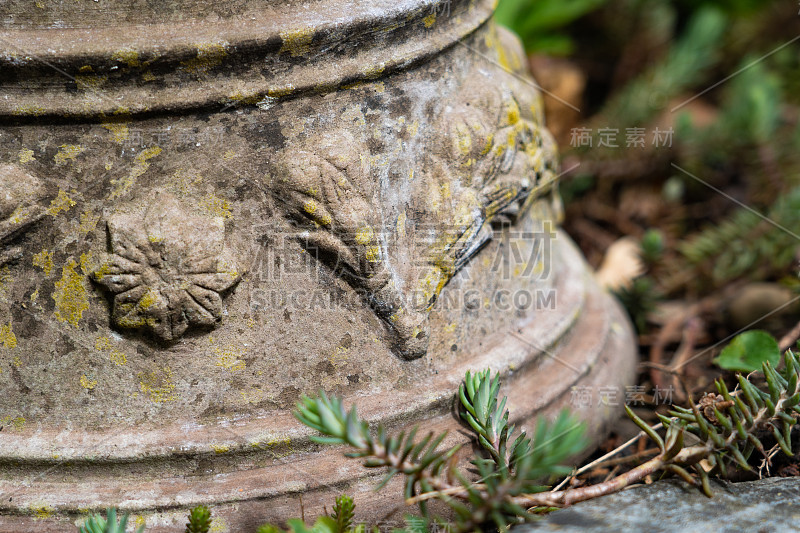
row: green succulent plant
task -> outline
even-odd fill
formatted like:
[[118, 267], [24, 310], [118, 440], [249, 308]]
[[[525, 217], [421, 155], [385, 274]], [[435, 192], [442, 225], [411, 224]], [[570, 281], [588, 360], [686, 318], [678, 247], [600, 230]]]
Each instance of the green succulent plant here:
[[[125, 533], [129, 516], [127, 513], [120, 518], [119, 523], [117, 520], [117, 511], [113, 508], [108, 508], [106, 514], [105, 518], [97, 514], [90, 516], [79, 530], [79, 533]], [[136, 533], [142, 533], [144, 530], [144, 525], [136, 529]]]
[[208, 533], [211, 526], [212, 519], [210, 510], [205, 506], [197, 506], [190, 511], [189, 520], [186, 526], [185, 533]]

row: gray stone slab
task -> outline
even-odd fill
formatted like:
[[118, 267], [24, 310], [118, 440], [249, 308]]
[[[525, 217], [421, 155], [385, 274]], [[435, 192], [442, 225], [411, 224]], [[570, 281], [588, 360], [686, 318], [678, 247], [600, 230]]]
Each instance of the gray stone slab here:
[[710, 499], [684, 482], [676, 480], [666, 480], [582, 503], [555, 512], [538, 522], [515, 527], [513, 533], [534, 533], [556, 531], [563, 533], [637, 532], [656, 533], [747, 533], [800, 532], [800, 478], [769, 478], [753, 482], [733, 483], [713, 482], [714, 497]]

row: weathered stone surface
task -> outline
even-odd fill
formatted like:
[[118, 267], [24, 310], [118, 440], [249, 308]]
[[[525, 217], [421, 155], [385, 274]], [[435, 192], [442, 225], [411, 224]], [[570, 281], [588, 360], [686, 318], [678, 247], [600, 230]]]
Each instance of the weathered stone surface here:
[[515, 533], [536, 533], [554, 531], [561, 533], [672, 533], [676, 532], [687, 533], [751, 533], [800, 532], [800, 478], [769, 478], [758, 481], [736, 483], [712, 482], [714, 497], [710, 499], [681, 480], [668, 480], [630, 489], [619, 493], [581, 503], [552, 513], [541, 521], [512, 528]]
[[[515, 38], [490, 23], [491, 0], [382, 0], [354, 2], [344, 0], [191, 2], [87, 2], [74, 9], [43, 0], [41, 8], [16, 0], [0, 6], [0, 65], [6, 92], [0, 100], [0, 431], [0, 531], [24, 531], [48, 515], [48, 531], [70, 531], [83, 512], [112, 505], [134, 513], [155, 533], [181, 526], [187, 506], [210, 503], [220, 521], [219, 531], [245, 531], [261, 522], [298, 514], [296, 493], [302, 491], [307, 515], [318, 513], [343, 489], [356, 497], [365, 518], [382, 516], [391, 502], [371, 492], [371, 479], [337, 450], [317, 447], [289, 412], [301, 394], [325, 390], [355, 404], [366, 419], [399, 428], [422, 422], [432, 430], [451, 430], [450, 445], [464, 440], [451, 410], [453, 395], [466, 370], [490, 367], [501, 372], [515, 421], [525, 427], [537, 414], [554, 414], [569, 401], [571, 386], [623, 387], [632, 379], [634, 352], [629, 324], [609, 298], [595, 286], [577, 249], [559, 229], [558, 152], [543, 122], [541, 97], [527, 79], [523, 52]], [[603, 432], [614, 410], [605, 404], [581, 411], [592, 439]]]

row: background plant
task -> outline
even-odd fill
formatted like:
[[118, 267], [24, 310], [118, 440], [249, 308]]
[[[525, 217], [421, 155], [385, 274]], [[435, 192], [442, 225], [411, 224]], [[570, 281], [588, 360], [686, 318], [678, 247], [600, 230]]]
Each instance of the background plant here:
[[467, 374], [459, 392], [462, 417], [474, 432], [482, 451], [470, 460], [475, 469], [474, 476], [457, 468], [455, 458], [460, 446], [439, 449], [447, 434], [431, 434], [417, 440], [417, 428], [391, 436], [382, 424], [372, 432], [367, 423], [359, 418], [354, 406], [348, 413], [338, 398], [329, 398], [323, 391], [315, 398], [304, 396], [297, 406], [295, 416], [304, 424], [318, 431], [322, 436], [311, 436], [314, 441], [325, 444], [345, 444], [353, 448], [348, 457], [362, 459], [365, 467], [386, 469], [387, 473], [380, 485], [382, 487], [398, 474], [404, 477], [404, 496], [408, 503], [418, 504], [423, 516], [430, 520], [425, 502], [433, 497], [444, 502], [454, 511], [456, 531], [473, 531], [490, 526], [502, 529], [515, 522], [532, 517], [515, 499], [523, 495], [547, 490], [546, 480], [571, 471], [562, 463], [584, 450], [583, 426], [565, 412], [552, 423], [539, 419], [533, 440], [524, 433], [515, 434], [515, 428], [508, 423], [509, 417], [505, 398], [498, 399], [500, 385], [499, 376], [486, 371]]
[[381, 487], [397, 474], [405, 475], [405, 497], [408, 504], [419, 504], [424, 517], [429, 518], [423, 502], [435, 498], [447, 503], [456, 517], [455, 529], [459, 531], [482, 531], [490, 524], [500, 530], [515, 522], [532, 518], [531, 509], [559, 507], [618, 491], [655, 473], [674, 474], [712, 496], [708, 477], [716, 475], [726, 476], [731, 468], [753, 470], [748, 460], [756, 450], [768, 461], [770, 456], [762, 441], [766, 432], [777, 442], [776, 447], [792, 457], [790, 433], [800, 413], [800, 360], [788, 350], [783, 357], [783, 369], [777, 371], [768, 360], [761, 365], [767, 390], [757, 388], [749, 378], [738, 375], [738, 390], [730, 391], [721, 379], [716, 382], [717, 394], [704, 397], [700, 403], [689, 408], [676, 408], [655, 427], [647, 424], [626, 406], [626, 413], [658, 447], [657, 455], [625, 473], [598, 484], [563, 490], [550, 490], [547, 481], [571, 471], [562, 464], [584, 448], [580, 425], [565, 412], [551, 424], [539, 419], [533, 440], [522, 432], [513, 439], [514, 427], [509, 425], [509, 413], [505, 408], [506, 398], [499, 399], [500, 377], [489, 372], [467, 373], [458, 393], [462, 417], [472, 431], [482, 452], [472, 457], [473, 475], [460, 470], [454, 461], [458, 447], [438, 450], [445, 434], [415, 440], [417, 429], [391, 437], [381, 424], [372, 433], [366, 422], [359, 418], [354, 407], [348, 413], [339, 399], [327, 397], [323, 391], [317, 398], [302, 397], [295, 414], [299, 421], [323, 434], [311, 438], [323, 444], [346, 444], [355, 449], [346, 456], [362, 459], [366, 468], [387, 468], [388, 472]]
[[[79, 527], [79, 533], [126, 533], [127, 523], [129, 518], [128, 514], [123, 515], [118, 522], [116, 509], [110, 507], [106, 512], [106, 517], [96, 514], [88, 517], [83, 526]], [[144, 530], [144, 525], [136, 529], [136, 533], [142, 533]]]

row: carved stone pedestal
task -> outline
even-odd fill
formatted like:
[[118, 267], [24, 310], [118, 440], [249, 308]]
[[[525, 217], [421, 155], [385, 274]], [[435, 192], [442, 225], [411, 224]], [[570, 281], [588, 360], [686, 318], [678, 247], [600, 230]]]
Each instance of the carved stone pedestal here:
[[0, 531], [73, 531], [83, 515], [112, 505], [131, 513], [153, 533], [181, 530], [187, 508], [208, 503], [217, 517], [213, 531], [248, 532], [261, 523], [299, 515], [301, 493], [307, 517], [316, 515], [342, 491], [354, 496], [363, 519], [375, 520], [399, 502], [399, 491], [372, 492], [375, 480], [338, 450], [317, 447], [290, 414], [296, 399], [321, 389], [343, 397], [368, 419], [397, 428], [419, 424], [430, 430], [450, 429], [449, 444], [465, 440], [452, 413], [453, 395], [466, 370], [490, 367], [502, 373], [512, 415], [524, 428], [539, 414], [552, 414], [571, 403], [577, 390], [594, 394], [590, 405], [573, 406], [597, 439], [616, 412], [613, 402], [598, 402], [601, 387], [623, 399], [633, 375], [634, 349], [629, 324], [613, 301], [595, 286], [577, 249], [559, 229], [557, 149], [544, 127], [541, 98], [526, 72], [524, 54], [515, 39], [491, 23], [492, 2], [484, 0], [300, 0], [278, 4], [244, 0], [148, 2], [78, 2], [10, 0], [0, 7], [0, 166], [0, 524]]

